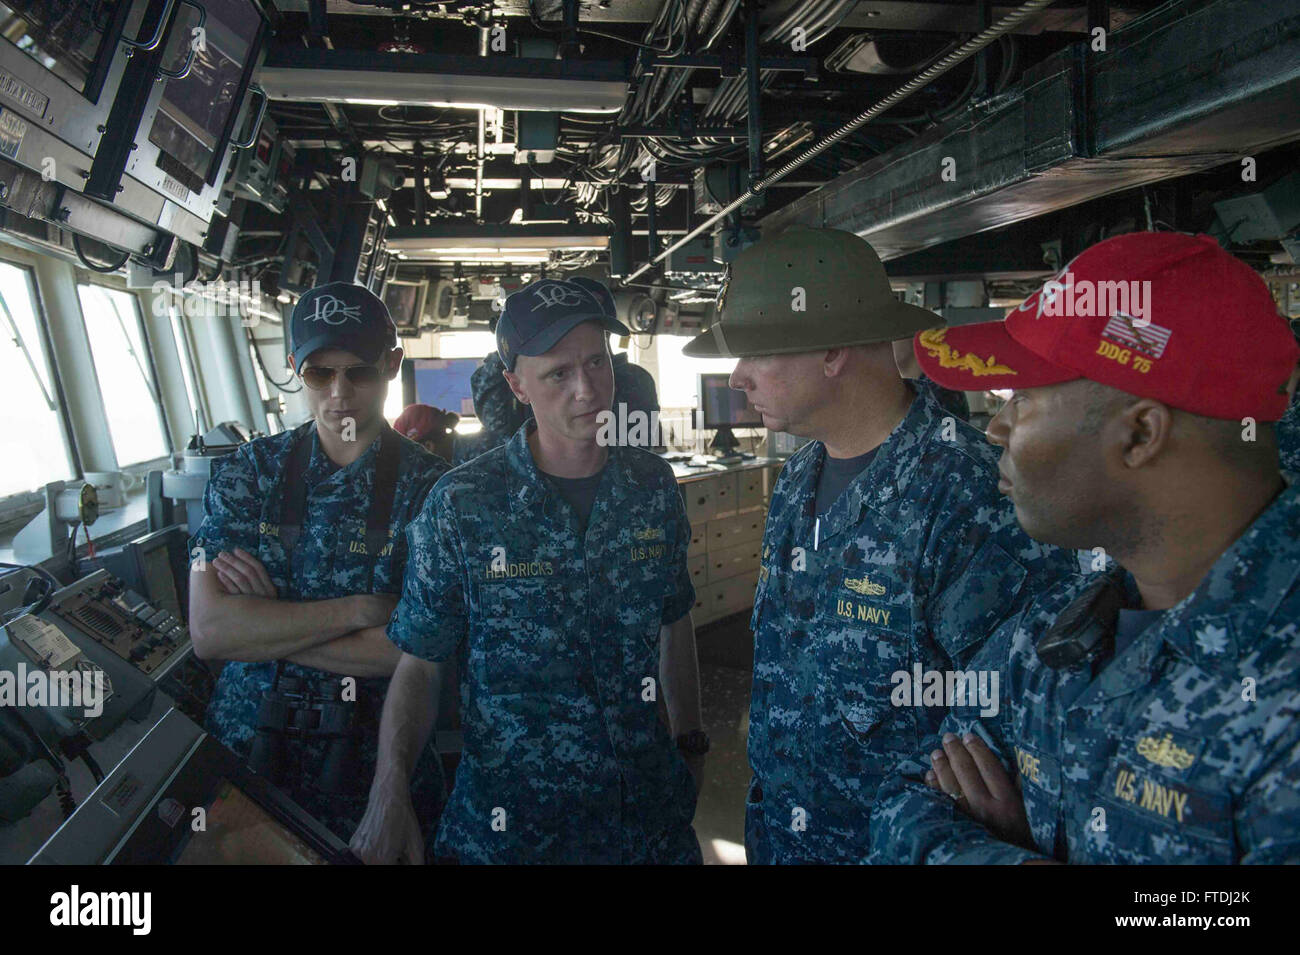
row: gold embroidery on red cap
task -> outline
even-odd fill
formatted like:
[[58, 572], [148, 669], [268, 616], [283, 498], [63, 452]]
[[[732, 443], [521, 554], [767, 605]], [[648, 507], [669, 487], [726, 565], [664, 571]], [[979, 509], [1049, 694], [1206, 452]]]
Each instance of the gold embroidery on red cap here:
[[941, 368], [948, 369], [965, 369], [977, 377], [981, 376], [1005, 374], [1014, 375], [1019, 373], [1008, 366], [997, 364], [995, 356], [991, 355], [983, 361], [972, 353], [963, 354], [956, 351], [944, 341], [947, 328], [933, 328], [920, 333], [918, 341], [932, 357], [938, 361]]

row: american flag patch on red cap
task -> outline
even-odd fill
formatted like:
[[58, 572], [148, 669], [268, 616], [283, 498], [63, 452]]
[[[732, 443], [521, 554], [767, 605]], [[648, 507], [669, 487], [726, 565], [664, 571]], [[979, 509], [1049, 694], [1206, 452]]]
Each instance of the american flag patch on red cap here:
[[1171, 335], [1171, 330], [1153, 323], [1142, 321], [1121, 311], [1112, 316], [1103, 329], [1100, 335], [1117, 343], [1129, 346], [1153, 358], [1161, 358]]

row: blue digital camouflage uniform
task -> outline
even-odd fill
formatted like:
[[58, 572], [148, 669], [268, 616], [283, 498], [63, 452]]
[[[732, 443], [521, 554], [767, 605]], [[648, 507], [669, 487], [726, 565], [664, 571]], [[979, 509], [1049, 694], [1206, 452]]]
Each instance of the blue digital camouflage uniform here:
[[[257, 439], [214, 461], [205, 496], [205, 518], [190, 542], [190, 548], [202, 547], [209, 562], [220, 552], [240, 547], [260, 559], [282, 600], [311, 601], [365, 593], [370, 562], [365, 553], [365, 533], [379, 439], [354, 463], [340, 469], [323, 452], [312, 420], [295, 430]], [[388, 679], [364, 678], [356, 681], [362, 772], [355, 795], [343, 796], [319, 792], [309, 783], [288, 787], [291, 796], [346, 841], [361, 819], [375, 764], [379, 717]], [[401, 449], [389, 534], [392, 539], [375, 568], [372, 592], [400, 594], [407, 555], [404, 528], [416, 516], [430, 487], [448, 468], [447, 462], [400, 435]], [[246, 761], [256, 732], [262, 694], [271, 687], [275, 662], [226, 662], [206, 714], [209, 732]], [[290, 570], [277, 532], [283, 494], [282, 473], [296, 435], [311, 429], [312, 450], [306, 474], [309, 491], [301, 534]], [[432, 751], [422, 762], [416, 808], [434, 818], [442, 797], [441, 769]], [[337, 683], [344, 677], [288, 662], [284, 674]], [[291, 749], [309, 767], [320, 765], [325, 747], [315, 742]]]
[[1293, 398], [1282, 418], [1274, 425], [1281, 469], [1289, 473], [1300, 475], [1300, 402]]
[[506, 366], [495, 349], [486, 356], [482, 363], [471, 375], [471, 390], [476, 415], [482, 426], [481, 438], [476, 446], [476, 454], [505, 443], [532, 414], [530, 408], [516, 399], [503, 375]]
[[464, 750], [440, 824], [434, 852], [467, 863], [698, 863], [700, 852], [691, 824], [696, 803], [692, 777], [658, 716], [659, 628], [689, 613], [695, 598], [686, 562], [691, 530], [670, 466], [640, 449], [612, 447], [584, 537], [578, 531], [577, 516], [536, 467], [527, 443], [528, 422], [505, 444], [452, 471], [437, 483], [418, 519], [408, 529], [411, 569], [388, 635], [401, 649], [427, 660], [459, 659]]
[[825, 445], [811, 441], [788, 460], [774, 489], [763, 542], [763, 561], [751, 624], [756, 639], [748, 746], [753, 773], [746, 816], [746, 847], [750, 863], [865, 862], [869, 852], [869, 814], [878, 784], [944, 718], [944, 706], [893, 706], [896, 674], [963, 669], [988, 636], [1034, 592], [1078, 571], [1075, 555], [1038, 544], [1019, 531], [1012, 506], [995, 491], [997, 450], [976, 430], [942, 409], [930, 390], [922, 388], [900, 424], [818, 524], [812, 511]]
[[923, 374], [916, 378], [908, 380], [919, 389], [929, 389], [940, 405], [948, 411], [965, 421], [970, 421], [970, 406], [965, 392], [953, 390], [942, 387]]
[[[873, 861], [892, 863], [1016, 863], [1045, 856], [1072, 863], [1211, 864], [1300, 862], [1300, 632], [1300, 487], [1292, 486], [1219, 558], [1196, 590], [1144, 630], [1122, 654], [1059, 671], [1040, 663], [1034, 648], [1055, 618], [1084, 588], [1087, 578], [1061, 584], [1041, 597], [991, 639], [973, 666], [1001, 669], [1002, 706], [996, 716], [982, 719], [968, 708], [954, 708], [940, 732], [981, 734], [1020, 785], [1035, 845], [1034, 851], [1003, 843], [956, 809], [950, 798], [925, 787], [912, 764], [883, 784], [872, 819]], [[1131, 577], [1122, 576], [1132, 607], [1138, 595]], [[926, 755], [938, 746], [938, 735], [917, 750]]]

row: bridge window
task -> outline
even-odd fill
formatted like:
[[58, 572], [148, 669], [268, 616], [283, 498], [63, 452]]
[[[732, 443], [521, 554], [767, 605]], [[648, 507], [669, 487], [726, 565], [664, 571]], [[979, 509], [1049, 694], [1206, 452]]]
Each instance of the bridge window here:
[[78, 289], [102, 399], [119, 468], [165, 457], [170, 451], [163, 428], [160, 398], [144, 336], [138, 300], [128, 292], [96, 285], [79, 285]]
[[0, 378], [5, 384], [5, 400], [0, 403], [0, 469], [0, 497], [37, 489], [50, 482], [75, 476], [46, 347], [46, 341], [39, 316], [33, 276], [28, 269], [0, 262]]
[[695, 408], [698, 402], [698, 375], [705, 373], [732, 372], [739, 361], [735, 358], [693, 359], [682, 354], [683, 347], [692, 339], [688, 337], [661, 335], [654, 338], [658, 349], [658, 392], [661, 408]]
[[168, 313], [190, 411], [190, 417], [183, 432], [187, 432], [191, 429], [197, 430], [196, 417], [203, 407], [200, 403], [200, 396], [191, 354], [191, 346], [181, 309], [176, 303], [168, 306]]

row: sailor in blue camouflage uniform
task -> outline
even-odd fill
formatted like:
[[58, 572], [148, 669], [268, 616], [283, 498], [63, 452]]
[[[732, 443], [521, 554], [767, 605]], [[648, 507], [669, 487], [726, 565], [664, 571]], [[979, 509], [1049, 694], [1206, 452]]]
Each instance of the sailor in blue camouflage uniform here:
[[[866, 862], [869, 851], [869, 814], [878, 783], [944, 718], [947, 701], [909, 690], [920, 674], [963, 670], [989, 634], [1032, 593], [1077, 569], [1074, 556], [1029, 541], [992, 486], [996, 455], [978, 432], [939, 404], [932, 387], [916, 388], [899, 377], [890, 342], [935, 320], [933, 313], [895, 300], [878, 257], [867, 243], [849, 232], [795, 227], [745, 250], [733, 263], [714, 324], [684, 350], [687, 355], [739, 355], [731, 381], [762, 414], [765, 426], [814, 438], [785, 463], [771, 497], [751, 626], [756, 640], [748, 745], [753, 776], [747, 803], [746, 848], [750, 863]], [[791, 313], [792, 287], [803, 289], [807, 314]]]
[[[389, 674], [399, 657], [382, 631], [402, 587], [407, 554], [404, 530], [418, 513], [430, 488], [449, 467], [446, 462], [388, 428], [381, 416], [386, 386], [402, 360], [384, 303], [361, 286], [332, 282], [302, 296], [291, 318], [292, 360], [302, 379], [314, 417], [296, 429], [248, 442], [226, 457], [214, 459], [205, 495], [205, 517], [189, 543], [205, 555], [191, 570], [192, 630], [198, 655], [226, 661], [210, 704], [206, 724], [215, 737], [247, 761], [251, 757], [263, 700], [281, 669], [281, 681], [301, 680], [355, 709], [356, 764], [343, 759], [335, 768], [351, 777], [342, 788], [331, 788], [316, 775], [326, 762], [327, 743], [319, 737], [287, 742], [283, 755], [266, 767], [296, 801], [346, 841], [364, 814], [367, 781], [375, 760], [379, 713]], [[367, 524], [376, 486], [381, 441], [394, 443], [396, 468], [390, 514], [381, 517], [386, 531], [378, 557], [367, 554]], [[442, 796], [441, 770], [432, 752], [421, 761], [419, 806], [426, 819], [435, 820]], [[282, 541], [282, 521], [292, 485], [306, 485], [305, 511], [293, 548]], [[288, 473], [295, 446], [302, 446], [305, 471], [297, 479]], [[355, 697], [344, 690], [344, 677], [355, 678]]]
[[536, 413], [504, 444], [455, 469], [438, 482], [419, 518], [409, 527], [410, 573], [388, 635], [404, 652], [385, 706], [380, 763], [368, 816], [352, 846], [367, 862], [387, 862], [418, 847], [403, 796], [410, 750], [427, 733], [437, 662], [459, 655], [464, 750], [435, 841], [438, 860], [465, 863], [698, 863], [702, 856], [691, 825], [705, 738], [700, 730], [698, 678], [690, 613], [695, 597], [685, 561], [691, 530], [671, 467], [637, 447], [604, 446], [597, 440], [600, 412], [609, 410], [613, 389], [606, 331], [624, 332], [604, 287], [582, 278], [534, 282], [509, 296], [496, 332], [512, 388]]
[[[1146, 311], [1098, 304], [1089, 312], [1046, 308], [1066, 290], [1058, 275], [1006, 321], [919, 334], [916, 351], [928, 373], [949, 387], [968, 387], [977, 372], [987, 386], [1016, 389], [987, 432], [1002, 452], [1003, 484], [1027, 533], [1065, 546], [1096, 545], [1119, 565], [1066, 583], [1043, 595], [988, 642], [972, 667], [1001, 672], [1001, 702], [995, 713], [955, 707], [938, 734], [882, 786], [872, 821], [874, 861], [885, 863], [1037, 863], [1212, 864], [1300, 862], [1300, 722], [1296, 718], [1300, 663], [1300, 490], [1281, 477], [1272, 425], [1283, 413], [1300, 352], [1277, 313], [1264, 282], [1207, 236], [1138, 232], [1100, 242], [1070, 264], [1074, 288], [1148, 288]], [[924, 776], [914, 769], [919, 760], [933, 765]]]

